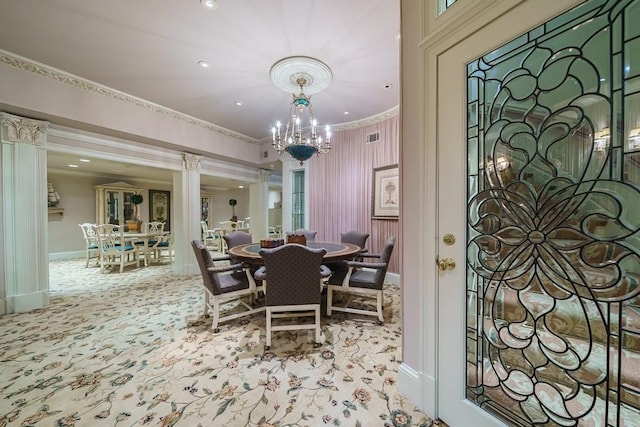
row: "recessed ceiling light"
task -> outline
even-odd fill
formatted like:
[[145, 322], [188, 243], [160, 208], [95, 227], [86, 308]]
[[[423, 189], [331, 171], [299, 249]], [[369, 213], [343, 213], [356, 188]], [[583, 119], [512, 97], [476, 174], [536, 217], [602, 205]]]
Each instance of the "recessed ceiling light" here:
[[202, 60], [198, 62], [198, 65], [203, 68], [208, 68], [209, 66], [208, 62], [204, 61], [202, 61]]
[[242, 106], [243, 105], [241, 101], [237, 101], [236, 100], [235, 105], [240, 106]]
[[349, 113], [349, 111], [345, 111], [344, 114], [344, 115], [348, 115]]
[[89, 163], [92, 161], [88, 159], [79, 159], [80, 162]]
[[75, 164], [68, 164], [68, 167], [73, 168], [78, 168], [79, 166]]
[[213, 10], [217, 8], [217, 4], [215, 0], [200, 0], [201, 4], [208, 9]]
[[238, 188], [243, 189], [244, 187], [244, 185], [239, 185]]

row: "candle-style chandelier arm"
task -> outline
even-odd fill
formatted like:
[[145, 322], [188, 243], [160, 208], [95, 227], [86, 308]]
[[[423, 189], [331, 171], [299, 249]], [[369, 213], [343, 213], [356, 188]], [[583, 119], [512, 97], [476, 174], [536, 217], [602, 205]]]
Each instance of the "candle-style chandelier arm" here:
[[[311, 101], [311, 96], [304, 93], [305, 87], [310, 87], [315, 80], [324, 81], [325, 87], [331, 79], [330, 69], [324, 64], [312, 58], [301, 57], [303, 58], [286, 58], [273, 65], [271, 73], [274, 81], [280, 88], [282, 83], [275, 78], [282, 74], [279, 70], [291, 67], [292, 62], [299, 59], [304, 71], [296, 72], [289, 76], [289, 82], [297, 85], [301, 91], [297, 94], [293, 92], [289, 112], [289, 116], [285, 126], [279, 120], [272, 128], [272, 146], [281, 155], [285, 150], [301, 164], [315, 154], [327, 154], [331, 148], [331, 131], [329, 125], [325, 126], [324, 138], [318, 134], [318, 123], [314, 116]], [[310, 72], [317, 72], [316, 76], [311, 75]]]

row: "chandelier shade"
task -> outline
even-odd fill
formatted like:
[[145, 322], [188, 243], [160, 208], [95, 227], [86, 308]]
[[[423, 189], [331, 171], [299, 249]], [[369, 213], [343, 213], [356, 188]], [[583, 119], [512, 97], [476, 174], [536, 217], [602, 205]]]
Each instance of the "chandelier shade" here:
[[285, 127], [279, 120], [272, 128], [272, 146], [280, 154], [286, 152], [299, 161], [301, 165], [315, 154], [327, 154], [331, 148], [331, 133], [330, 128], [327, 124], [324, 129], [324, 137], [319, 134], [317, 121], [314, 117], [310, 94], [319, 92], [328, 86], [332, 78], [331, 71], [327, 65], [313, 58], [305, 57], [289, 57], [275, 63], [271, 69], [271, 78], [276, 86], [289, 92], [297, 86], [299, 93], [293, 92], [287, 120]]

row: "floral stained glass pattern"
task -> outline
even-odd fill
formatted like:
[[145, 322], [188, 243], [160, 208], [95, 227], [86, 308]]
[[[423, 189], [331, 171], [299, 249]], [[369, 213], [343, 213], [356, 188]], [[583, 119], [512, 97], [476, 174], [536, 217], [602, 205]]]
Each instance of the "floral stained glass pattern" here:
[[640, 67], [630, 53], [640, 40], [639, 32], [630, 30], [640, 20], [640, 1], [590, 0], [488, 54], [468, 64], [468, 119], [467, 398], [511, 424], [531, 426], [562, 425], [628, 426], [640, 425], [640, 315], [640, 210], [640, 167], [637, 162], [640, 146], [633, 143], [635, 129], [640, 127]]

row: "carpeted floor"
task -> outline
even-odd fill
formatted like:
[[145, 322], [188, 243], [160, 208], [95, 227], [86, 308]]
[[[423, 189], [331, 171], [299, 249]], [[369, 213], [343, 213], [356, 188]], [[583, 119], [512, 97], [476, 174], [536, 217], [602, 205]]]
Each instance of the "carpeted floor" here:
[[312, 336], [307, 331], [274, 333], [271, 351], [264, 352], [264, 313], [222, 324], [217, 335], [210, 330], [210, 320], [203, 317], [203, 295], [200, 276], [176, 276], [168, 265], [155, 265], [118, 273], [100, 274], [97, 267], [84, 268], [84, 259], [50, 262], [51, 305], [38, 311], [0, 317], [0, 426], [324, 426], [428, 426], [433, 423], [397, 391], [396, 381], [401, 352], [401, 331], [399, 289], [388, 284], [385, 288], [385, 324], [379, 327], [374, 320], [364, 320], [356, 315], [335, 313], [331, 319], [322, 318], [326, 341], [322, 347], [314, 349]]

